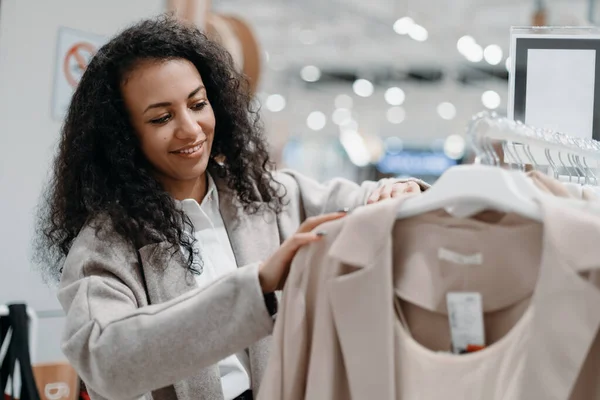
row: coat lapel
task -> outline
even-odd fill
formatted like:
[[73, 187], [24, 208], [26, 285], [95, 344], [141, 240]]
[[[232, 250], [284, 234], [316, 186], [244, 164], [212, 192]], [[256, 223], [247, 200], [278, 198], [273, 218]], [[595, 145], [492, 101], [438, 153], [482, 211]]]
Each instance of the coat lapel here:
[[[395, 220], [395, 212], [400, 204], [400, 200], [390, 200], [367, 207], [359, 208], [348, 217], [337, 239], [332, 245], [329, 255], [340, 260], [344, 265], [353, 267], [353, 272], [334, 278], [330, 283], [329, 295], [336, 329], [342, 352], [351, 394], [353, 398], [364, 399], [373, 398], [390, 399], [395, 398], [394, 385], [395, 380], [393, 331], [394, 311], [393, 307], [392, 250], [391, 229]], [[377, 365], [377, 368], [364, 368]]]

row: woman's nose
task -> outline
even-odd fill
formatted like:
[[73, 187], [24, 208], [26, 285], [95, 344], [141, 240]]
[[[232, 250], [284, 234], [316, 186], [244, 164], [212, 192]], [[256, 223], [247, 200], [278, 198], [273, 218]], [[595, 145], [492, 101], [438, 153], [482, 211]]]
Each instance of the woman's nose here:
[[185, 113], [180, 114], [178, 125], [176, 133], [176, 137], [180, 139], [192, 138], [196, 138], [202, 131], [202, 129], [198, 122], [194, 117], [193, 113], [183, 112]]

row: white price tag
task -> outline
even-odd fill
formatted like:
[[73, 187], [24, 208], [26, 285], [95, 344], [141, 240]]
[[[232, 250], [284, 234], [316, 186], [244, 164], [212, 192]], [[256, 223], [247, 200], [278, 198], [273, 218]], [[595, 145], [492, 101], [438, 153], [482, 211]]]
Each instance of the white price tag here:
[[449, 292], [447, 295], [447, 305], [451, 332], [452, 346], [453, 353], [458, 354], [462, 354], [468, 352], [470, 347], [481, 347], [485, 346], [484, 326], [483, 321], [482, 299], [480, 293], [470, 292]]

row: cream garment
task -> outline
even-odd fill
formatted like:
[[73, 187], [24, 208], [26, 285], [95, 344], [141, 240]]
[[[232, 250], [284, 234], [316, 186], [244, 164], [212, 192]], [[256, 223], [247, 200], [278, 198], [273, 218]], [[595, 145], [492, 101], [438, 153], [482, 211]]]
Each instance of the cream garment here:
[[591, 186], [565, 181], [567, 182], [562, 182], [547, 175], [539, 171], [531, 171], [526, 174], [531, 178], [533, 183], [540, 189], [555, 196], [560, 197], [580, 199], [588, 201], [596, 201], [600, 200], [598, 193], [598, 187]]
[[[436, 313], [444, 313], [444, 290], [436, 284], [444, 284], [446, 288], [470, 287], [464, 283], [476, 283], [482, 294], [496, 340], [472, 359], [481, 358], [480, 369], [474, 372], [489, 383], [478, 388], [486, 393], [467, 393], [468, 377], [451, 382], [432, 376], [430, 382], [447, 384], [441, 398], [448, 400], [459, 399], [514, 400], [600, 400], [600, 278], [600, 209], [597, 203], [558, 198], [547, 195], [540, 199], [544, 224], [519, 222], [519, 218], [502, 220], [510, 229], [502, 234], [504, 227], [492, 228], [486, 235], [467, 227], [453, 231], [452, 226], [462, 221], [449, 218], [442, 226], [435, 223], [428, 226], [451, 230], [452, 234], [444, 237], [455, 240], [461, 235], [468, 239], [459, 241], [465, 246], [477, 246], [485, 235], [488, 250], [501, 255], [494, 262], [506, 261], [494, 276], [480, 268], [469, 271], [469, 279], [450, 280], [460, 269], [439, 268], [440, 276], [433, 269], [413, 268], [398, 270], [406, 276], [397, 275], [395, 248], [416, 237], [414, 228], [407, 237], [394, 236], [395, 230], [412, 222], [408, 220], [396, 221], [395, 216], [402, 199], [388, 201], [358, 209], [345, 218], [322, 226], [329, 233], [325, 239], [301, 249], [294, 260], [279, 310], [270, 359], [258, 395], [258, 399], [334, 399], [428, 399], [433, 398], [403, 392], [400, 365], [403, 361], [395, 349], [414, 359], [411, 366], [435, 360], [418, 353], [418, 347], [398, 346], [402, 339], [394, 304], [398, 282], [410, 282], [409, 276], [421, 285], [401, 294], [414, 304], [427, 303], [440, 306]], [[434, 239], [424, 229], [424, 239], [411, 243], [413, 251], [426, 250]], [[537, 254], [518, 242], [526, 238], [538, 246]], [[405, 254], [413, 262], [423, 261], [422, 253]], [[407, 320], [416, 338], [415, 320], [408, 312]], [[410, 220], [423, 222], [430, 216], [424, 215]], [[446, 371], [447, 363], [440, 363], [437, 368]], [[499, 393], [492, 388], [511, 387]], [[500, 323], [492, 317], [499, 313], [502, 317]], [[523, 263], [515, 264], [512, 257]]]
[[[213, 178], [208, 174], [208, 190], [200, 206], [194, 199], [184, 199], [181, 203], [182, 208], [192, 221], [195, 230], [194, 235], [196, 239], [196, 248], [199, 252], [202, 262], [202, 273], [195, 278], [199, 288], [204, 288], [217, 279], [229, 273], [236, 271], [237, 267], [235, 259], [219, 208], [218, 192]], [[233, 399], [251, 387], [250, 376], [250, 361], [247, 353], [244, 351], [227, 357], [218, 363], [224, 399], [229, 400]]]
[[[483, 213], [478, 217], [487, 221], [451, 218], [444, 212], [436, 212], [401, 221], [391, 231], [395, 242], [393, 260], [397, 317], [394, 326], [397, 399], [428, 399], [449, 398], [465, 400], [508, 400], [519, 399], [527, 352], [533, 331], [531, 297], [538, 280], [542, 239], [542, 228], [540, 224], [512, 214]], [[449, 353], [451, 339], [445, 298], [446, 292], [469, 292], [478, 291], [482, 297], [487, 348], [476, 353], [457, 355]], [[526, 251], [510, 252], [506, 250], [519, 248]]]
[[394, 323], [394, 336], [396, 348], [396, 375], [398, 392], [397, 399], [447, 399], [450, 393], [454, 398], [463, 400], [500, 399], [510, 400], [519, 398], [520, 378], [525, 367], [525, 360], [522, 355], [526, 353], [528, 341], [530, 340], [532, 311], [528, 310], [507, 335], [491, 346], [483, 351], [469, 354], [456, 355], [445, 352], [435, 352], [426, 348], [414, 340], [398, 320]]

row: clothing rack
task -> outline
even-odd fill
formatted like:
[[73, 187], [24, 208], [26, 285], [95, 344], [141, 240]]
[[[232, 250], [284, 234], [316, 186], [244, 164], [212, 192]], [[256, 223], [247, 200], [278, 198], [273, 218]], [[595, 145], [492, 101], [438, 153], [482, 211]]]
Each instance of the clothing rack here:
[[[502, 117], [495, 113], [486, 111], [476, 114], [469, 123], [467, 130], [467, 140], [476, 154], [476, 162], [489, 165], [501, 165], [516, 166], [521, 169], [530, 168], [542, 170], [557, 177], [568, 175], [569, 181], [574, 178], [587, 184], [598, 186], [598, 176], [600, 176], [600, 142], [592, 139], [585, 139], [546, 129], [535, 128], [519, 121], [515, 121]], [[502, 144], [500, 153], [498, 143]]]
[[[30, 357], [33, 362], [35, 359], [35, 353], [37, 336], [38, 330], [38, 317], [36, 313], [29, 305], [26, 309], [29, 320], [29, 329]], [[7, 305], [0, 305], [0, 317], [9, 315], [9, 310]], [[3, 349], [0, 349], [0, 356], [3, 355]], [[1, 361], [2, 357], [0, 357]]]

